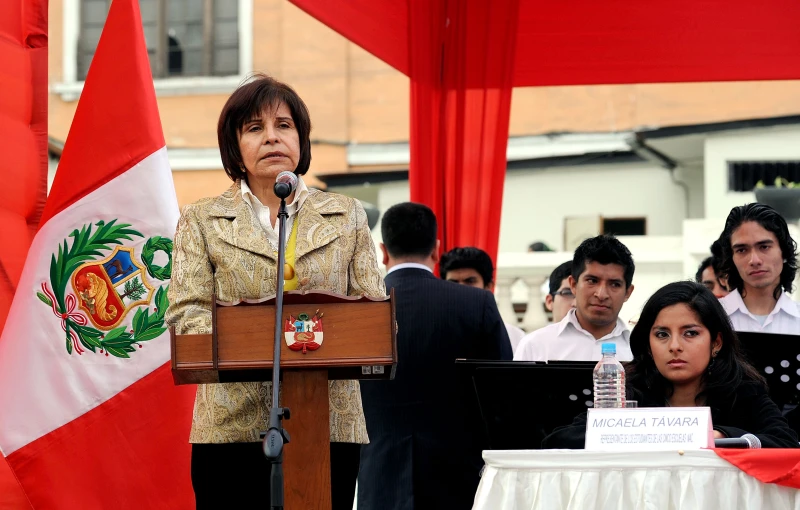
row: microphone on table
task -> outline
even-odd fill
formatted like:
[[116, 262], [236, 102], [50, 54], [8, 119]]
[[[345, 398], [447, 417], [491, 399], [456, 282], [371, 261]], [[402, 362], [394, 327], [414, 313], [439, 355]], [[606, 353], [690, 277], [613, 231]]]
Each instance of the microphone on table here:
[[722, 438], [714, 440], [715, 448], [730, 448], [753, 449], [761, 449], [761, 441], [754, 434], [746, 434], [739, 438]]
[[284, 171], [279, 173], [273, 188], [275, 194], [278, 198], [285, 199], [291, 195], [297, 187], [299, 180], [297, 175], [289, 171]]

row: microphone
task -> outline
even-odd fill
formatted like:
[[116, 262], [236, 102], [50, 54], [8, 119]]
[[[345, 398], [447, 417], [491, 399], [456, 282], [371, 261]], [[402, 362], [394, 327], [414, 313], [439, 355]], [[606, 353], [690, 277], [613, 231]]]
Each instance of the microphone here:
[[761, 449], [761, 440], [752, 434], [746, 434], [739, 438], [727, 438], [715, 439], [715, 448], [731, 448], [754, 449]]
[[284, 171], [279, 173], [276, 179], [273, 189], [276, 196], [281, 199], [285, 199], [293, 193], [297, 186], [299, 181], [297, 175], [289, 171]]

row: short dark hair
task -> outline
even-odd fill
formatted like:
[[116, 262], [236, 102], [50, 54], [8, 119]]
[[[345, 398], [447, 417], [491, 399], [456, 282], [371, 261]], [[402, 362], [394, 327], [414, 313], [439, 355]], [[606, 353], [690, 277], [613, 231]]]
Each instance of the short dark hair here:
[[[712, 267], [713, 271], [713, 267], [714, 257], [712, 256], [704, 259], [699, 266], [695, 276], [695, 281], [698, 283], [702, 283], [702, 274], [708, 267]], [[716, 271], [715, 273], [715, 279], [716, 277]]]
[[712, 256], [712, 266], [716, 275], [718, 279], [723, 278], [727, 276], [724, 265], [724, 257], [721, 240], [717, 239], [711, 244], [710, 249]]
[[530, 252], [548, 252], [553, 251], [547, 244], [541, 241], [537, 241], [529, 245], [528, 250]]
[[736, 289], [742, 294], [744, 287], [744, 283], [734, 263], [731, 241], [733, 232], [746, 222], [757, 222], [760, 226], [774, 234], [778, 241], [784, 261], [781, 273], [779, 286], [774, 289], [773, 296], [777, 299], [780, 295], [781, 288], [787, 292], [791, 292], [793, 283], [797, 270], [797, 245], [790, 235], [786, 220], [776, 211], [772, 207], [759, 203], [751, 203], [741, 206], [734, 207], [727, 218], [724, 229], [720, 238], [723, 254], [723, 269], [728, 278], [729, 288]]
[[432, 253], [436, 246], [437, 236], [437, 221], [432, 209], [422, 204], [407, 202], [393, 205], [385, 212], [381, 222], [381, 228], [383, 243], [391, 256], [396, 257], [425, 257]]
[[300, 157], [294, 173], [302, 176], [308, 171], [311, 160], [310, 134], [311, 130], [310, 116], [306, 105], [294, 90], [288, 85], [263, 74], [255, 74], [250, 81], [238, 87], [227, 100], [220, 114], [217, 131], [220, 154], [225, 172], [233, 181], [246, 178], [246, 173], [242, 168], [243, 162], [239, 147], [239, 134], [245, 123], [269, 107], [276, 107], [282, 103], [286, 104], [290, 111], [299, 137]]
[[630, 343], [633, 359], [626, 367], [626, 376], [628, 386], [638, 398], [645, 394], [657, 399], [669, 398], [673, 392], [673, 385], [658, 370], [652, 357], [650, 346], [650, 336], [651, 330], [659, 314], [663, 309], [676, 304], [684, 304], [697, 314], [704, 327], [709, 331], [712, 342], [720, 335], [722, 339], [722, 346], [713, 362], [703, 374], [703, 389], [700, 395], [707, 397], [708, 404], [713, 407], [725, 402], [730, 402], [738, 386], [744, 381], [753, 381], [764, 384], [764, 379], [754, 367], [747, 362], [741, 348], [739, 340], [731, 325], [730, 319], [717, 298], [705, 286], [689, 281], [682, 281], [668, 284], [657, 291], [646, 301], [636, 325], [630, 335]]
[[442, 255], [440, 261], [440, 273], [442, 279], [446, 279], [447, 273], [454, 270], [467, 268], [475, 270], [482, 277], [485, 286], [493, 282], [494, 267], [490, 256], [484, 251], [475, 247], [459, 247], [451, 250]]
[[549, 279], [549, 294], [554, 295], [558, 291], [563, 280], [571, 275], [572, 271], [572, 260], [569, 260], [556, 267], [551, 273]]
[[595, 262], [603, 265], [614, 264], [623, 266], [626, 289], [631, 286], [635, 268], [631, 253], [626, 246], [613, 236], [605, 234], [584, 240], [575, 251], [572, 263], [572, 276], [577, 281], [586, 268], [587, 262]]

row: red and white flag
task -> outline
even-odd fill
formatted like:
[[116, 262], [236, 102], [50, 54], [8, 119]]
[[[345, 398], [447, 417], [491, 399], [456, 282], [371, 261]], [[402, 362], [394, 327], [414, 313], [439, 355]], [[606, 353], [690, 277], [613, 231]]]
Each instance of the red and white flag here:
[[172, 238], [179, 213], [161, 127], [137, 0], [114, 0], [97, 47], [36, 237], [31, 247], [0, 342], [0, 447], [34, 508], [94, 509], [193, 508], [188, 437], [194, 388], [174, 386], [169, 369], [169, 337], [164, 318], [170, 281]]

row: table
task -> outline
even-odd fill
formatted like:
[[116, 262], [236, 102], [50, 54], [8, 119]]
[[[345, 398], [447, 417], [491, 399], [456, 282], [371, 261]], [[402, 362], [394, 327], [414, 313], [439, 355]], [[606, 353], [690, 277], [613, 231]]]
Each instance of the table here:
[[473, 510], [688, 510], [800, 510], [800, 490], [760, 482], [719, 457], [711, 450], [679, 452], [641, 452], [625, 453], [589, 452], [578, 450], [533, 450], [529, 451], [484, 451], [483, 456], [486, 464], [476, 496]]

